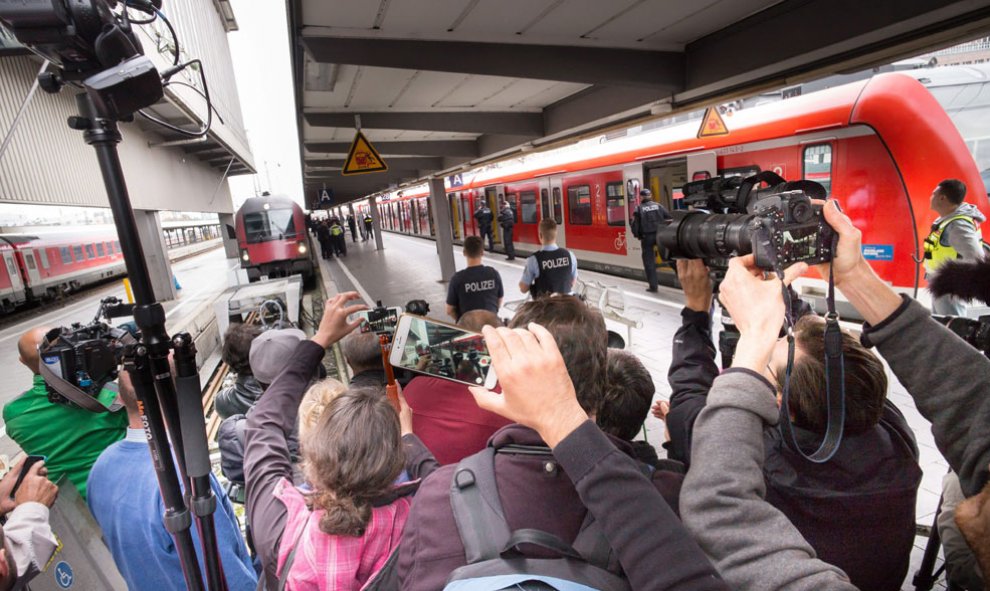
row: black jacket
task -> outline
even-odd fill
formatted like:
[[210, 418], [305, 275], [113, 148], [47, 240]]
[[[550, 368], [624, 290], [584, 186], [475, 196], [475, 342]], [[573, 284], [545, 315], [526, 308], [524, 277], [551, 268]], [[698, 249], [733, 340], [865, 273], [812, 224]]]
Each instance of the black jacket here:
[[[783, 512], [814, 548], [821, 559], [843, 569], [858, 588], [878, 591], [899, 590], [907, 573], [914, 534], [916, 496], [921, 477], [914, 434], [897, 408], [887, 400], [880, 423], [868, 432], [845, 437], [835, 457], [825, 464], [814, 464], [805, 460], [786, 445], [778, 429], [768, 429], [763, 436], [766, 454], [764, 473], [767, 488], [766, 500]], [[668, 376], [672, 391], [670, 412], [666, 418], [671, 437], [669, 448], [670, 457], [688, 463], [690, 459], [691, 437], [694, 422], [706, 403], [707, 394], [719, 372], [711, 337], [711, 320], [709, 314], [683, 309], [683, 324], [674, 336], [673, 357]], [[817, 447], [821, 436], [795, 426], [797, 440], [805, 449]]]
[[238, 375], [233, 385], [220, 391], [216, 396], [215, 403], [216, 411], [222, 419], [239, 414], [246, 414], [262, 395], [264, 391], [261, 386], [252, 375]]
[[480, 228], [485, 229], [491, 229], [494, 217], [490, 208], [486, 207], [480, 207], [475, 211], [474, 216]]
[[504, 228], [510, 228], [514, 226], [515, 222], [515, 212], [510, 208], [503, 208], [499, 213], [497, 220], [500, 225]]

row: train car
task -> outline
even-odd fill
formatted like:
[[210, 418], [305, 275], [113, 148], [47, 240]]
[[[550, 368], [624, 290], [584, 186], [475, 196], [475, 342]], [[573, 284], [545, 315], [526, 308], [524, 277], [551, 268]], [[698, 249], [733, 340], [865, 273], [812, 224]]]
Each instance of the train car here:
[[72, 293], [87, 285], [107, 280], [124, 274], [126, 270], [119, 242], [115, 234], [105, 230], [92, 231], [78, 230], [71, 233], [59, 232], [35, 234], [10, 234], [0, 235], [0, 254], [3, 260], [4, 268], [0, 275], [0, 310], [9, 312], [18, 305], [37, 300], [45, 301], [66, 293]]
[[242, 268], [246, 269], [250, 282], [301, 273], [307, 282], [313, 277], [313, 265], [308, 252], [305, 220], [302, 208], [288, 197], [264, 195], [259, 197], [249, 198], [236, 213], [235, 223]]
[[[523, 163], [462, 174], [464, 185], [448, 188], [453, 236], [459, 241], [478, 232], [472, 214], [483, 200], [496, 212], [500, 201], [509, 200], [517, 215], [514, 235], [517, 251], [535, 251], [538, 246], [536, 227], [541, 219], [552, 218], [559, 224], [558, 243], [574, 252], [583, 267], [642, 278], [640, 242], [632, 238], [630, 224], [641, 187], [650, 188], [668, 210], [680, 207], [681, 187], [688, 181], [715, 176], [746, 176], [769, 169], [789, 180], [808, 179], [821, 182], [863, 232], [864, 255], [882, 278], [905, 292], [925, 284], [921, 272], [922, 242], [937, 214], [929, 210], [929, 198], [939, 180], [957, 177], [969, 186], [967, 200], [990, 215], [986, 189], [974, 159], [955, 126], [929, 91], [913, 77], [895, 73], [736, 112], [725, 118], [729, 133], [719, 136], [698, 138], [698, 120], [576, 149], [559, 150], [527, 157]], [[425, 198], [427, 190], [419, 186], [380, 204], [383, 220], [400, 215], [398, 222], [385, 224], [391, 230], [426, 236], [401, 220], [404, 204]], [[819, 296], [823, 284], [812, 271], [798, 283], [807, 294]], [[674, 285], [673, 271], [662, 267], [661, 282]]]

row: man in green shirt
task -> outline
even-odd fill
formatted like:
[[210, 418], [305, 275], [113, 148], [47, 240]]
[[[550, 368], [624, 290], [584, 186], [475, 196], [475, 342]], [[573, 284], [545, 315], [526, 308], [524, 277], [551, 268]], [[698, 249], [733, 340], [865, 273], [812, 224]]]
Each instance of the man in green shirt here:
[[[128, 420], [126, 412], [95, 413], [70, 405], [56, 404], [49, 401], [46, 384], [39, 371], [40, 357], [38, 348], [49, 328], [36, 328], [25, 333], [18, 342], [19, 361], [34, 373], [32, 388], [5, 405], [3, 409], [3, 417], [7, 434], [28, 454], [48, 456], [45, 463], [50, 481], [57, 482], [63, 474], [74, 484], [82, 497], [86, 500], [86, 484], [90, 469], [104, 449], [125, 437]], [[112, 401], [112, 393], [104, 389], [100, 399], [110, 395]]]

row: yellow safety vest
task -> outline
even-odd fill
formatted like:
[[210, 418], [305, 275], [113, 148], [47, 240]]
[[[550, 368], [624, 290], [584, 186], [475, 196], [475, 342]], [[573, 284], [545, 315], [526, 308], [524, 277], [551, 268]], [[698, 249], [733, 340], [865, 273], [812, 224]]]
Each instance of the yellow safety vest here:
[[924, 263], [927, 271], [932, 272], [938, 268], [948, 260], [954, 260], [959, 258], [958, 252], [951, 246], [946, 244], [942, 244], [941, 239], [945, 229], [949, 224], [959, 220], [965, 220], [974, 226], [975, 229], [979, 227], [973, 217], [964, 215], [956, 215], [933, 225], [932, 230], [924, 242]]

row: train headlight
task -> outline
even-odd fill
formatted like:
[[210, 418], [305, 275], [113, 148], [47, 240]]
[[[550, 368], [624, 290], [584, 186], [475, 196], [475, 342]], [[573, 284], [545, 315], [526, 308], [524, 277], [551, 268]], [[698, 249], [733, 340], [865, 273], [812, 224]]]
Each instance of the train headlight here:
[[241, 257], [244, 262], [249, 262], [250, 259], [249, 254], [247, 250], [243, 250], [245, 251], [242, 251]]
[[305, 244], [303, 243], [299, 243], [298, 247], [298, 251], [300, 254], [304, 254], [307, 252], [307, 248]]

